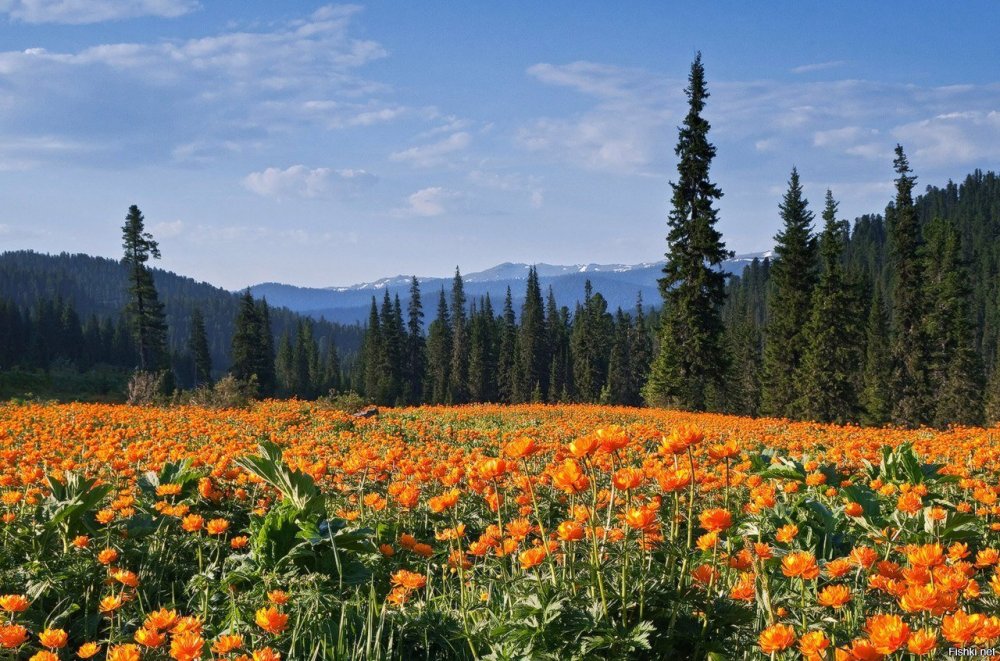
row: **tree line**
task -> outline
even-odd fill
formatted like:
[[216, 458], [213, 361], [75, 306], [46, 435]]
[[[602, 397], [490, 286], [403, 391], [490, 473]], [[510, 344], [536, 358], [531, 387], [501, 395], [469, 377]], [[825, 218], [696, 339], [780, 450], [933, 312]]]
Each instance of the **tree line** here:
[[995, 174], [974, 173], [961, 188], [951, 183], [943, 191], [929, 188], [925, 197], [914, 200], [915, 177], [901, 145], [894, 148], [895, 195], [882, 216], [862, 216], [852, 228], [838, 216], [838, 204], [830, 190], [826, 192], [818, 233], [797, 169], [793, 168], [779, 210], [782, 226], [775, 238], [774, 258], [751, 264], [740, 278], [730, 278], [716, 267], [730, 255], [716, 226], [715, 203], [723, 194], [708, 176], [715, 149], [708, 140], [709, 124], [701, 115], [708, 94], [700, 54], [692, 65], [687, 90], [690, 109], [678, 134], [678, 172], [668, 224], [666, 264], [660, 284], [665, 307], [660, 318], [656, 356], [643, 393], [647, 402], [685, 408], [832, 422], [889, 423], [902, 426], [976, 424], [1000, 419], [1000, 371], [997, 367], [1000, 257], [995, 239], [1000, 233], [1000, 187]]
[[463, 279], [457, 268], [450, 291], [438, 291], [436, 313], [425, 334], [423, 300], [418, 278], [412, 278], [405, 315], [398, 295], [384, 294], [381, 305], [373, 296], [360, 356], [351, 375], [351, 384], [378, 404], [459, 404], [473, 402], [597, 402], [631, 405], [641, 405], [641, 389], [652, 355], [652, 337], [641, 299], [632, 313], [618, 309], [612, 314], [604, 297], [586, 284], [583, 299], [571, 313], [567, 306], [558, 306], [551, 288], [544, 298], [535, 268], [530, 268], [527, 279], [525, 300], [515, 311], [509, 287], [499, 312], [488, 295], [472, 302], [466, 299]]

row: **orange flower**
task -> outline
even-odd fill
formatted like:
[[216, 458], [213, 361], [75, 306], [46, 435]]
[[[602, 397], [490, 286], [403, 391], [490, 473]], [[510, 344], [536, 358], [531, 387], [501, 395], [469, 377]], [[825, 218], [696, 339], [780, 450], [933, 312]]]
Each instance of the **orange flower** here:
[[99, 603], [99, 611], [102, 613], [112, 613], [122, 607], [126, 600], [124, 596], [120, 595], [109, 595], [101, 599]]
[[39, 651], [30, 657], [27, 661], [59, 661], [59, 657], [57, 654], [50, 651]]
[[801, 551], [791, 553], [785, 556], [781, 559], [782, 571], [785, 576], [792, 577], [799, 577], [805, 580], [811, 580], [816, 578], [821, 574], [815, 558], [810, 552]]
[[645, 477], [641, 471], [633, 468], [625, 467], [615, 472], [612, 482], [617, 490], [624, 491], [629, 491], [638, 487], [644, 482]]
[[718, 577], [718, 573], [710, 564], [702, 564], [691, 571], [691, 577], [695, 582], [705, 586], [712, 584]]
[[281, 661], [281, 654], [269, 647], [264, 648], [259, 650], [254, 650], [252, 656], [252, 661]]
[[30, 605], [29, 601], [25, 596], [17, 594], [0, 595], [0, 609], [10, 613], [25, 611]]
[[277, 635], [284, 631], [287, 626], [288, 615], [280, 612], [276, 607], [272, 606], [267, 608], [262, 608], [256, 611], [255, 616], [255, 621], [258, 626], [269, 633]]
[[150, 613], [145, 620], [144, 627], [148, 629], [159, 630], [170, 630], [177, 622], [179, 617], [177, 612], [173, 610], [168, 610], [162, 607], [160, 610]]
[[391, 581], [393, 585], [409, 590], [414, 590], [423, 588], [426, 584], [426, 575], [402, 569], [393, 574]]
[[288, 593], [282, 590], [275, 590], [267, 592], [268, 600], [273, 604], [280, 606], [287, 604], [290, 599], [290, 597]]
[[249, 543], [249, 537], [245, 536], [239, 536], [233, 537], [230, 541], [230, 545], [232, 549], [237, 550], [245, 548]]
[[709, 447], [708, 452], [709, 456], [716, 460], [721, 460], [734, 457], [739, 454], [739, 450], [734, 440], [730, 440], [722, 444], [716, 444]]
[[106, 661], [140, 661], [141, 655], [139, 648], [133, 644], [127, 644], [109, 648]]
[[585, 535], [585, 530], [582, 524], [576, 521], [571, 520], [560, 523], [557, 529], [558, 538], [564, 541], [577, 541], [583, 539]]
[[768, 627], [761, 632], [758, 640], [761, 651], [765, 654], [769, 655], [773, 653], [780, 652], [794, 644], [796, 637], [794, 629], [790, 626], [782, 624], [775, 624]]
[[191, 533], [195, 533], [202, 530], [205, 522], [203, 516], [196, 514], [187, 514], [182, 520], [182, 529]]
[[546, 548], [542, 546], [538, 546], [527, 550], [519, 554], [518, 559], [523, 570], [526, 570], [532, 568], [540, 564], [548, 554]]
[[937, 635], [930, 629], [921, 629], [911, 634], [907, 644], [908, 651], [916, 655], [925, 655], [935, 650], [937, 646]]
[[82, 659], [87, 659], [92, 657], [99, 653], [101, 649], [101, 646], [93, 642], [87, 642], [80, 646], [77, 651], [77, 656]]
[[862, 505], [856, 502], [850, 502], [845, 505], [844, 511], [846, 515], [853, 517], [858, 517], [862, 515], [864, 511]]
[[822, 606], [838, 609], [842, 607], [851, 601], [852, 597], [850, 589], [846, 586], [842, 585], [828, 585], [819, 592], [817, 596], [817, 602]]
[[909, 563], [914, 566], [933, 567], [940, 565], [944, 563], [944, 552], [940, 543], [935, 543], [916, 547], [907, 552], [906, 556]]
[[507, 473], [509, 468], [507, 464], [503, 459], [497, 458], [488, 458], [480, 462], [477, 468], [480, 477], [485, 480], [494, 480], [498, 479]]
[[45, 647], [52, 649], [59, 649], [65, 647], [68, 642], [68, 633], [62, 629], [53, 629], [49, 628], [38, 634], [40, 644]]
[[138, 629], [134, 636], [136, 642], [148, 648], [155, 648], [161, 646], [166, 640], [166, 635], [154, 629], [144, 627]]
[[797, 535], [799, 531], [798, 527], [794, 524], [788, 524], [778, 529], [775, 536], [777, 542], [785, 544], [790, 543]]
[[825, 651], [830, 645], [830, 641], [822, 631], [812, 631], [803, 634], [799, 640], [799, 648], [803, 656], [810, 661], [819, 661], [824, 657]]
[[884, 614], [871, 616], [867, 619], [865, 628], [868, 633], [872, 644], [880, 654], [888, 655], [892, 654], [907, 642], [910, 634], [909, 626], [897, 615]]
[[755, 598], [755, 576], [751, 573], [743, 573], [729, 592], [729, 598], [740, 601], [753, 601]]
[[205, 642], [201, 636], [195, 633], [185, 633], [187, 634], [176, 635], [172, 638], [170, 649], [170, 656], [177, 661], [195, 661], [201, 658], [204, 652]]
[[963, 610], [959, 610], [950, 615], [946, 615], [942, 618], [941, 629], [943, 635], [948, 641], [961, 646], [965, 646], [973, 640], [982, 626], [984, 618], [981, 614], [968, 614]]
[[123, 585], [130, 587], [137, 587], [139, 584], [138, 576], [133, 572], [127, 570], [119, 569], [111, 572], [111, 577]]
[[97, 559], [100, 564], [109, 565], [117, 560], [119, 556], [118, 552], [114, 549], [107, 548], [100, 551], [97, 555]]
[[86, 548], [89, 544], [90, 540], [89, 536], [85, 535], [79, 535], [73, 538], [71, 543], [75, 548], [82, 549]]
[[529, 437], [520, 437], [510, 442], [505, 446], [504, 451], [506, 455], [513, 459], [524, 459], [538, 451], [538, 448], [534, 439]]
[[553, 474], [553, 485], [559, 489], [569, 494], [573, 494], [581, 492], [588, 488], [589, 484], [589, 480], [584, 474], [578, 463], [571, 459], [566, 459]]
[[923, 504], [920, 496], [911, 491], [899, 496], [897, 503], [897, 510], [907, 514], [915, 514], [919, 512], [923, 509]]
[[242, 636], [237, 634], [229, 634], [220, 636], [211, 647], [211, 651], [216, 654], [227, 654], [242, 647], [244, 643]]
[[708, 509], [702, 512], [699, 517], [700, 524], [703, 529], [710, 532], [720, 532], [729, 528], [732, 524], [732, 516], [730, 512], [724, 509], [718, 508]]
[[703, 432], [693, 425], [686, 424], [674, 429], [668, 437], [664, 437], [661, 446], [661, 450], [666, 454], [680, 454], [686, 452], [689, 448], [702, 442], [705, 436]]
[[859, 567], [870, 568], [878, 560], [878, 555], [874, 550], [869, 547], [863, 546], [853, 548], [849, 557], [852, 562]]
[[569, 450], [574, 457], [580, 458], [588, 456], [594, 453], [598, 448], [598, 439], [594, 436], [583, 436], [572, 441], [569, 445]]
[[28, 640], [28, 633], [26, 627], [19, 625], [10, 624], [8, 625], [0, 625], [0, 647], [7, 648], [14, 648], [20, 646]]
[[908, 613], [931, 611], [936, 608], [938, 601], [938, 589], [933, 585], [929, 583], [925, 585], [913, 585], [909, 587], [899, 600], [900, 607]]
[[208, 522], [206, 529], [209, 535], [222, 535], [229, 529], [230, 524], [226, 519], [220, 518], [213, 519]]
[[656, 521], [656, 512], [648, 508], [636, 508], [628, 511], [625, 516], [625, 521], [631, 528], [639, 530], [646, 530], [655, 525]]
[[441, 513], [457, 504], [460, 493], [459, 489], [454, 489], [444, 494], [430, 498], [428, 501], [428, 506], [431, 511], [435, 513]]

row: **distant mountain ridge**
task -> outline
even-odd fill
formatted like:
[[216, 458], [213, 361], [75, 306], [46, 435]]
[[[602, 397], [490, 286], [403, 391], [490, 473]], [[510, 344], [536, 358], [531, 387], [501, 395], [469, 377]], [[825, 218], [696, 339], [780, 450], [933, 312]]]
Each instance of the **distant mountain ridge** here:
[[[657, 281], [662, 275], [663, 261], [635, 264], [598, 264], [554, 265], [542, 263], [535, 265], [544, 293], [551, 287], [558, 304], [567, 306], [572, 310], [583, 297], [585, 282], [590, 280], [595, 292], [601, 293], [609, 302], [609, 308], [633, 309], [640, 294], [646, 305], [659, 306], [660, 298]], [[269, 303], [311, 316], [341, 323], [362, 323], [366, 320], [372, 295], [381, 300], [387, 290], [391, 298], [398, 294], [404, 304], [408, 301], [411, 276], [399, 275], [354, 285], [311, 288], [271, 282], [254, 285], [250, 289], [255, 297], [266, 297]], [[494, 309], [499, 313], [507, 287], [511, 288], [515, 309], [519, 311], [530, 264], [505, 262], [485, 270], [463, 274], [466, 295], [470, 302], [489, 296]], [[452, 277], [432, 277], [422, 278], [418, 276], [428, 324], [436, 304], [436, 297], [442, 286], [447, 292], [451, 285]], [[754, 259], [769, 257], [770, 251], [738, 255], [722, 264], [722, 270], [738, 275]]]

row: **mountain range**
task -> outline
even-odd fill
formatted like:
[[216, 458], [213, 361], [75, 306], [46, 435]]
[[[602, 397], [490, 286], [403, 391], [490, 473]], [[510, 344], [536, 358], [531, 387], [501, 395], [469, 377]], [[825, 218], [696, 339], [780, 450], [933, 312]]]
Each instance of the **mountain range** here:
[[[609, 309], [634, 310], [639, 294], [647, 305], [659, 306], [660, 296], [657, 281], [662, 275], [663, 261], [631, 265], [617, 264], [535, 265], [543, 292], [551, 288], [558, 304], [567, 306], [572, 310], [578, 301], [582, 301], [586, 281], [608, 301]], [[254, 297], [266, 297], [269, 303], [315, 318], [346, 324], [365, 323], [373, 296], [380, 302], [387, 290], [391, 298], [398, 294], [404, 306], [408, 302], [411, 276], [398, 275], [356, 285], [319, 288], [302, 287], [272, 282], [258, 284], [250, 287]], [[505, 262], [488, 269], [462, 275], [466, 295], [470, 302], [488, 296], [498, 314], [509, 286], [515, 309], [519, 310], [525, 294], [525, 286], [530, 264]], [[436, 308], [436, 297], [441, 290], [450, 291], [452, 278], [428, 277], [419, 279], [427, 322]], [[754, 259], [769, 257], [770, 251], [738, 255], [720, 265], [720, 269], [737, 275]]]

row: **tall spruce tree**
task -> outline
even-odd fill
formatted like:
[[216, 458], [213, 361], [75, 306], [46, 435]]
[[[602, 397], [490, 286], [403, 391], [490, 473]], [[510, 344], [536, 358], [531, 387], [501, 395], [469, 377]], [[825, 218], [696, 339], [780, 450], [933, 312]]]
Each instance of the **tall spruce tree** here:
[[547, 391], [547, 379], [550, 366], [548, 359], [548, 343], [546, 335], [544, 308], [537, 271], [532, 265], [529, 270], [526, 287], [526, 297], [523, 305], [518, 336], [519, 342], [518, 368], [519, 376], [518, 387], [514, 394], [515, 401], [531, 401], [537, 397], [544, 398]]
[[709, 400], [722, 386], [727, 364], [720, 307], [724, 303], [726, 274], [718, 268], [722, 261], [731, 256], [715, 226], [718, 218], [714, 204], [723, 194], [709, 178], [710, 164], [717, 150], [708, 140], [710, 123], [701, 116], [708, 95], [700, 52], [691, 66], [686, 92], [689, 103], [689, 110], [680, 129], [675, 153], [679, 158], [677, 183], [671, 183], [673, 191], [672, 206], [668, 221], [669, 226], [667, 259], [659, 285], [664, 304], [659, 331], [659, 350], [644, 390], [644, 397], [648, 403], [702, 410], [717, 403]]
[[929, 386], [927, 350], [924, 324], [923, 285], [923, 265], [920, 258], [921, 232], [912, 196], [915, 180], [901, 145], [896, 145], [894, 167], [897, 174], [895, 202], [886, 215], [892, 220], [889, 225], [890, 265], [892, 270], [891, 367], [890, 390], [892, 394], [891, 420], [896, 424], [913, 427], [928, 422], [932, 409]]
[[257, 335], [258, 341], [255, 358], [256, 362], [255, 371], [258, 381], [259, 394], [264, 397], [273, 397], [277, 387], [277, 381], [275, 365], [276, 360], [274, 340], [270, 317], [270, 308], [265, 297], [260, 300], [256, 303], [257, 325]]
[[451, 295], [451, 324], [452, 352], [450, 370], [450, 401], [455, 404], [467, 403], [469, 397], [468, 386], [469, 354], [469, 331], [465, 308], [466, 304], [463, 279], [457, 266], [453, 280]]
[[572, 364], [570, 344], [570, 331], [567, 318], [568, 310], [559, 308], [556, 302], [553, 290], [550, 285], [547, 296], [545, 320], [548, 338], [550, 361], [548, 384], [548, 401], [552, 403], [568, 399], [570, 386], [572, 382]]
[[230, 371], [233, 376], [244, 382], [255, 382], [260, 395], [265, 397], [272, 396], [275, 391], [276, 380], [274, 347], [271, 333], [269, 312], [265, 300], [259, 303], [254, 300], [248, 288], [242, 296], [235, 323], [235, 329], [232, 341], [232, 365]]
[[928, 374], [933, 396], [933, 415], [930, 422], [937, 427], [944, 427], [950, 424], [977, 425], [983, 423], [983, 390], [984, 384], [982, 363], [975, 346], [975, 328], [972, 313], [972, 292], [968, 271], [961, 254], [961, 241], [957, 229], [947, 221], [936, 217], [924, 227], [924, 243], [922, 251], [924, 266], [924, 329], [928, 344]]
[[505, 295], [502, 316], [498, 319], [499, 331], [499, 339], [497, 378], [498, 400], [509, 403], [515, 401], [518, 380], [517, 376], [518, 350], [516, 317], [513, 307], [511, 288], [507, 286]]
[[413, 275], [409, 292], [406, 344], [405, 392], [404, 397], [409, 404], [419, 404], [423, 396], [423, 381], [426, 368], [426, 344], [423, 325], [424, 314], [421, 299], [419, 280]]
[[887, 315], [878, 281], [874, 282], [865, 335], [865, 358], [863, 378], [864, 387], [861, 393], [862, 423], [869, 425], [881, 425], [889, 420], [891, 405], [890, 381], [891, 377], [891, 357], [889, 352]]
[[858, 397], [864, 340], [863, 329], [858, 325], [859, 307], [856, 292], [846, 278], [842, 261], [848, 223], [837, 219], [837, 203], [828, 189], [823, 213], [824, 225], [819, 247], [822, 263], [822, 270], [812, 298], [812, 309], [804, 331], [806, 346], [796, 381], [801, 389], [797, 410], [806, 418], [817, 421], [842, 423], [857, 420], [860, 414]]
[[363, 386], [364, 394], [370, 399], [381, 403], [381, 395], [380, 388], [385, 351], [379, 312], [375, 297], [372, 295], [368, 318], [361, 350], [361, 379]]
[[[607, 384], [610, 354], [614, 343], [615, 328], [613, 317], [607, 311], [607, 302], [600, 293], [593, 293], [589, 278], [585, 283], [584, 301], [574, 316], [571, 334], [571, 347], [573, 358], [573, 381], [579, 397], [585, 401], [594, 402], [599, 400], [602, 388]], [[628, 352], [626, 344], [624, 354], [619, 358], [626, 363], [620, 366], [622, 370], [628, 370]], [[627, 343], [627, 330], [625, 330], [623, 340]]]
[[188, 350], [191, 355], [195, 387], [211, 384], [211, 377], [212, 363], [203, 315], [200, 308], [195, 308], [191, 314], [191, 332], [188, 343]]
[[803, 194], [797, 169], [793, 168], [785, 195], [779, 207], [783, 227], [775, 237], [775, 257], [771, 264], [770, 276], [772, 285], [763, 356], [763, 376], [762, 403], [765, 413], [791, 418], [797, 414], [796, 406], [799, 401], [800, 387], [796, 377], [809, 341], [805, 328], [810, 316], [812, 292], [816, 281], [816, 241], [812, 227], [813, 215]]
[[145, 230], [143, 214], [136, 205], [130, 205], [122, 228], [123, 252], [122, 262], [128, 269], [128, 303], [126, 308], [136, 346], [140, 371], [169, 369], [169, 355], [167, 347], [167, 327], [163, 304], [159, 299], [151, 271], [147, 264], [149, 259], [159, 259], [161, 255], [158, 244], [150, 233]]
[[451, 320], [443, 287], [440, 292], [436, 318], [431, 323], [428, 331], [427, 348], [427, 377], [425, 383], [426, 394], [424, 399], [431, 403], [438, 404], [449, 403], [451, 393], [450, 372], [452, 352]]

